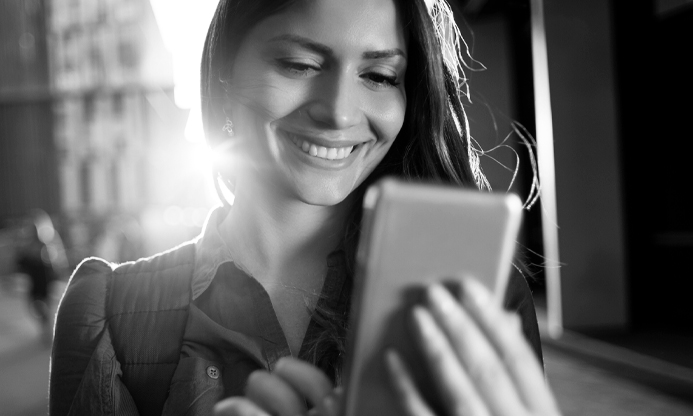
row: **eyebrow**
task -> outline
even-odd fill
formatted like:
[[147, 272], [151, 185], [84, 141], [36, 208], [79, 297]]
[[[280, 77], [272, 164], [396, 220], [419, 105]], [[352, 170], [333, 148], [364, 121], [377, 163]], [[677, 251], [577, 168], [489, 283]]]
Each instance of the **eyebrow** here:
[[406, 58], [406, 56], [403, 51], [397, 48], [384, 50], [376, 51], [368, 51], [363, 53], [362, 55], [364, 59], [381, 59], [394, 57], [399, 56]]
[[[296, 35], [288, 34], [272, 37], [269, 42], [289, 42], [298, 44], [303, 47], [323, 55], [332, 56], [334, 55], [333, 49], [321, 43], [315, 42], [310, 39]], [[373, 51], [367, 51], [362, 54], [362, 57], [369, 60], [382, 59], [400, 56], [406, 58], [406, 54], [400, 49], [394, 48], [390, 49]]]

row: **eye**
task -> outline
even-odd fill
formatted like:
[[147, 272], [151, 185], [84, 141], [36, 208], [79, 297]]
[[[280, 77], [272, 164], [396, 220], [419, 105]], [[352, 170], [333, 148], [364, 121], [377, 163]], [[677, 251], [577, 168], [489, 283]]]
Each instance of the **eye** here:
[[370, 72], [365, 74], [360, 77], [363, 79], [370, 85], [376, 88], [392, 88], [397, 87], [400, 83], [397, 79], [397, 75], [386, 74], [379, 72]]
[[285, 72], [293, 76], [298, 77], [308, 77], [317, 73], [322, 69], [319, 64], [312, 62], [300, 61], [289, 59], [281, 59], [277, 61], [280, 68]]

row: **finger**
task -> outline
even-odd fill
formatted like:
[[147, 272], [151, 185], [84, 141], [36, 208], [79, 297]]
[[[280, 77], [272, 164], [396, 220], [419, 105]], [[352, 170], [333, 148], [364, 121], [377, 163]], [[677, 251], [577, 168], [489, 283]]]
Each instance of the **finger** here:
[[542, 368], [533, 351], [522, 334], [519, 316], [503, 310], [499, 307], [492, 306], [490, 295], [483, 286], [472, 280], [464, 281], [464, 290], [462, 301], [465, 308], [494, 346], [505, 365], [518, 390], [520, 396], [527, 408], [542, 414], [556, 414], [558, 409], [557, 405], [545, 380]]
[[[330, 411], [329, 415], [334, 416], [338, 416], [343, 414], [344, 404], [344, 391], [342, 387], [335, 387], [330, 395], [331, 399], [331, 403], [326, 403], [326, 407], [327, 411]], [[331, 408], [330, 410], [330, 406], [334, 406]]]
[[385, 352], [386, 366], [391, 384], [400, 403], [406, 415], [411, 416], [435, 416], [418, 391], [410, 374], [400, 357], [398, 353], [393, 350], [389, 350]]
[[516, 387], [501, 359], [496, 352], [492, 344], [476, 323], [453, 297], [447, 289], [440, 285], [431, 285], [427, 291], [427, 302], [436, 323], [442, 329], [471, 380], [477, 391], [493, 414], [500, 415], [512, 415], [521, 414], [525, 406], [520, 398]]
[[333, 392], [322, 400], [320, 404], [313, 408], [308, 411], [307, 416], [341, 416], [343, 407], [341, 402], [338, 401], [342, 398], [334, 395]]
[[488, 408], [477, 391], [472, 380], [463, 367], [445, 334], [435, 321], [430, 312], [421, 306], [414, 306], [413, 311], [413, 320], [418, 342], [431, 371], [434, 381], [441, 395], [449, 414], [460, 415], [487, 416], [490, 412]]
[[214, 416], [270, 416], [270, 414], [266, 412], [250, 400], [244, 397], [230, 397], [219, 402], [214, 406], [213, 411]]
[[340, 416], [342, 413], [343, 404], [342, 406], [342, 397], [335, 394], [334, 389], [333, 392], [323, 398], [323, 399], [315, 409], [317, 410], [317, 414], [324, 416]]
[[333, 390], [333, 386], [331, 382], [323, 372], [315, 366], [304, 361], [290, 357], [286, 357], [281, 359], [276, 363], [274, 373], [288, 383], [294, 389], [309, 401], [314, 406], [320, 406], [324, 400], [329, 397]]
[[294, 416], [300, 414], [305, 414], [307, 410], [304, 399], [285, 381], [281, 378], [264, 371], [255, 371], [250, 375], [246, 389], [246, 397], [254, 402], [263, 409], [272, 414], [283, 416]]

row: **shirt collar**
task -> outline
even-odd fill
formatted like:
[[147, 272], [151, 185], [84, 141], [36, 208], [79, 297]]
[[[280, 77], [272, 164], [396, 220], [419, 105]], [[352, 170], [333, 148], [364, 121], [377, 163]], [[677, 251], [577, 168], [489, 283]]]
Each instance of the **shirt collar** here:
[[[195, 263], [191, 285], [192, 291], [192, 300], [197, 299], [210, 285], [220, 265], [226, 262], [234, 262], [231, 252], [222, 238], [218, 228], [230, 210], [231, 206], [218, 206], [210, 211], [201, 234], [197, 239]], [[346, 275], [346, 261], [343, 248], [341, 247], [329, 254], [326, 260], [328, 268], [328, 278], [331, 274], [330, 271], [335, 271], [339, 278], [339, 288]]]

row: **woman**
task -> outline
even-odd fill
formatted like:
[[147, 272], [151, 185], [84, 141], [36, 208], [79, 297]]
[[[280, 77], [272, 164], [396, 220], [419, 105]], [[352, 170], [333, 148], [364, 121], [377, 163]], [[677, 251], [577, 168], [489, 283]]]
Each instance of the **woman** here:
[[[457, 48], [441, 48], [440, 38], [455, 25], [443, 27], [445, 3], [434, 1], [434, 20], [423, 1], [365, 0], [221, 0], [209, 30], [202, 63], [203, 116], [209, 142], [229, 155], [215, 167], [215, 174], [235, 195], [232, 209], [227, 203], [210, 215], [201, 238], [158, 256], [115, 267], [95, 259], [82, 263], [74, 275], [61, 304], [56, 329], [51, 386], [51, 413], [180, 414], [208, 414], [222, 398], [216, 409], [219, 414], [305, 413], [305, 396], [315, 406], [313, 412], [333, 412], [332, 382], [339, 382], [355, 242], [358, 235], [362, 194], [367, 185], [385, 174], [455, 183], [467, 187], [477, 186], [459, 88]], [[438, 363], [460, 363], [486, 350], [482, 368], [501, 369], [495, 349], [533, 360], [524, 365], [532, 371], [511, 371], [485, 381], [496, 381], [516, 398], [511, 407], [483, 394], [460, 400], [459, 387], [467, 384], [469, 394], [482, 372], [469, 377], [443, 372], [440, 388], [455, 408], [466, 402], [472, 409], [535, 410], [526, 390], [546, 392], [537, 358], [541, 355], [531, 297], [522, 277], [513, 280], [506, 302], [522, 316], [525, 333], [535, 348], [534, 354], [504, 313], [488, 306], [470, 310], [471, 315], [435, 287], [430, 290], [431, 310], [416, 308], [415, 320], [427, 335], [420, 338], [424, 357], [439, 357]], [[427, 411], [393, 352], [388, 359], [405, 408], [414, 415]], [[466, 338], [475, 327], [478, 341], [472, 349], [452, 340]]]

